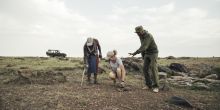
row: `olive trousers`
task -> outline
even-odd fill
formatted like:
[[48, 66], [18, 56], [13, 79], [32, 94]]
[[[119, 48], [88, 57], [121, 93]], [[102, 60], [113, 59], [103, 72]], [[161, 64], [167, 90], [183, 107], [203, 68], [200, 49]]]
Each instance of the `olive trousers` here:
[[145, 54], [144, 57], [144, 62], [143, 71], [145, 79], [145, 84], [150, 88], [157, 88], [159, 87], [159, 83], [158, 68], [157, 63], [158, 53], [150, 55]]

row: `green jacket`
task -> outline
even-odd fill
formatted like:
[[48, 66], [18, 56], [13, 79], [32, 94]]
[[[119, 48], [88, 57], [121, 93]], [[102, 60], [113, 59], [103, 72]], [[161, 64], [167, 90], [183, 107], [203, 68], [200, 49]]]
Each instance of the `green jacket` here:
[[158, 49], [156, 44], [152, 35], [146, 31], [143, 35], [143, 36], [138, 37], [140, 38], [141, 45], [139, 49], [134, 53], [135, 55], [141, 53], [143, 58], [145, 54], [150, 55], [157, 53], [158, 53]]

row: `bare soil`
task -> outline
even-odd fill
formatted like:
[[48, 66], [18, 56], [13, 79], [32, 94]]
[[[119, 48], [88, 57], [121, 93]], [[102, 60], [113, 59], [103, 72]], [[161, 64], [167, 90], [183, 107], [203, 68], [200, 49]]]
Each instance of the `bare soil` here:
[[[220, 110], [220, 91], [192, 90], [185, 88], [173, 87], [172, 85], [169, 91], [161, 91], [158, 93], [154, 93], [150, 90], [141, 90], [144, 84], [142, 76], [137, 77], [137, 75], [128, 74], [126, 80], [126, 87], [131, 88], [127, 91], [120, 91], [120, 88], [118, 86], [114, 86], [112, 81], [108, 78], [107, 73], [99, 74], [98, 78], [99, 80], [99, 84], [88, 84], [85, 76], [83, 86], [81, 86], [82, 68], [76, 69], [62, 70], [64, 69], [56, 70], [40, 70], [40, 73], [37, 74], [36, 70], [32, 70], [31, 67], [26, 70], [30, 72], [25, 72], [25, 70], [10, 70], [8, 73], [6, 70], [11, 67], [7, 67], [1, 68], [0, 77], [0, 109], [3, 110], [31, 110], [35, 109], [40, 110], [52, 110], [56, 109], [71, 110], [186, 110], [190, 109], [213, 110]], [[195, 108], [189, 108], [168, 103], [169, 98], [173, 96], [178, 96], [187, 99]], [[16, 79], [19, 73], [18, 71], [21, 71], [21, 75], [29, 79], [30, 82], [19, 83], [20, 80], [12, 80], [16, 82], [10, 83], [5, 83], [11, 81], [12, 79]], [[45, 80], [50, 83], [44, 83]]]

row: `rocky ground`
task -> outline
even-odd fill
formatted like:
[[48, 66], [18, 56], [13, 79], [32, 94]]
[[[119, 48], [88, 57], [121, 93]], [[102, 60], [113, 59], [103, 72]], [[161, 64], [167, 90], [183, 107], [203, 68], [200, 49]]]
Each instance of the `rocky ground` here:
[[[157, 93], [154, 93], [149, 90], [142, 90], [143, 85], [142, 66], [142, 60], [138, 58], [122, 58], [127, 71], [126, 86], [127, 89], [123, 89], [117, 86], [114, 86], [112, 82], [108, 77], [109, 68], [107, 62], [101, 60], [99, 75], [99, 85], [91, 84], [87, 84], [85, 81], [81, 87], [81, 79], [83, 70], [82, 59], [80, 58], [64, 58], [30, 57], [0, 57], [0, 109], [6, 110], [17, 109], [21, 110], [26, 109], [28, 110], [33, 109], [44, 109], [48, 110], [50, 109], [95, 110], [131, 110], [135, 109], [139, 110], [154, 109], [154, 110], [161, 109], [167, 110], [186, 109], [204, 109], [216, 110], [220, 109], [220, 84], [219, 76], [220, 58], [190, 58], [186, 57], [182, 58], [163, 58], [158, 61], [161, 80], [160, 79], [161, 87], [160, 86], [161, 92]], [[183, 104], [170, 103], [170, 97], [177, 96], [187, 100], [194, 108], [190, 108]]]

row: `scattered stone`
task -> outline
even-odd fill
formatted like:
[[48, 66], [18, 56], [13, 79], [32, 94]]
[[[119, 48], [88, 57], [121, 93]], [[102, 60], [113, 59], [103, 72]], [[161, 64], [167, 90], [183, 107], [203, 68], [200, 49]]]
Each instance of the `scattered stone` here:
[[167, 101], [171, 104], [175, 104], [173, 105], [181, 106], [189, 108], [193, 108], [192, 104], [187, 100], [183, 98], [175, 96], [173, 96]]
[[186, 77], [187, 76], [186, 73], [180, 72], [175, 72], [174, 71], [173, 76], [179, 76]]
[[131, 88], [129, 87], [124, 87], [122, 88], [117, 88], [117, 91], [120, 92], [131, 91]]
[[169, 85], [167, 84], [169, 83], [164, 83], [166, 84], [161, 84], [159, 85], [163, 85], [158, 88], [162, 91], [169, 91], [170, 89]]
[[193, 65], [189, 67], [189, 73], [195, 75], [200, 78], [204, 78], [209, 75], [212, 74], [213, 70], [212, 72], [213, 68], [213, 67], [207, 64], [202, 64], [204, 63], [200, 64], [193, 64]]
[[218, 76], [216, 74], [212, 74], [207, 76], [204, 78], [209, 79], [213, 79], [217, 80], [218, 78]]
[[195, 83], [192, 85], [193, 89], [205, 90], [209, 90], [211, 88], [203, 83], [199, 82], [196, 83]]
[[170, 68], [165, 66], [161, 66], [159, 64], [158, 68], [158, 71], [161, 72], [166, 72], [164, 73], [172, 74], [173, 72]]

